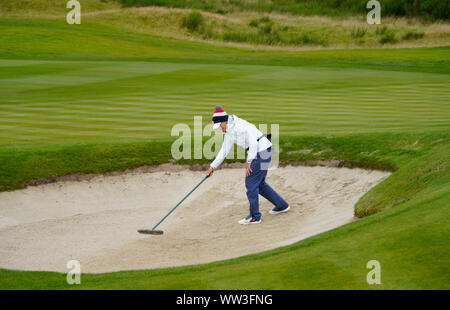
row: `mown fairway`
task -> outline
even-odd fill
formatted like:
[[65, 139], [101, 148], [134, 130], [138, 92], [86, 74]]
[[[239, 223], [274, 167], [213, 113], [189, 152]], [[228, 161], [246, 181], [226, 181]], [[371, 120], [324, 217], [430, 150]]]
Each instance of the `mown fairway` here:
[[450, 110], [450, 82], [447, 75], [418, 72], [407, 72], [345, 68], [295, 67], [280, 66], [172, 63], [160, 62], [124, 62], [0, 60], [0, 91], [2, 95], [0, 106], [0, 144], [25, 143], [75, 142], [92, 140], [101, 141], [122, 141], [170, 137], [171, 127], [180, 121], [192, 125], [194, 116], [204, 116], [204, 126], [210, 122], [210, 114], [216, 104], [220, 104], [230, 112], [255, 122], [272, 124], [279, 123], [281, 134], [309, 135], [314, 134], [389, 131], [443, 130], [449, 128]]

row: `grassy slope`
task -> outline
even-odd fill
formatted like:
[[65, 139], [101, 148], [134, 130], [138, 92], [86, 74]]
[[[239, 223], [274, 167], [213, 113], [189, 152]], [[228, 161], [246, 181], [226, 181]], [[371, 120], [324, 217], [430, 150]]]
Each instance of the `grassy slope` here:
[[[111, 26], [91, 22], [87, 22], [80, 25], [67, 25], [65, 21], [39, 18], [7, 17], [0, 17], [0, 29], [2, 33], [0, 51], [0, 58], [41, 59], [90, 60], [164, 60], [188, 62], [217, 63], [302, 66], [307, 65], [341, 67], [350, 66], [384, 70], [383, 66], [389, 66], [389, 70], [437, 72], [449, 73], [448, 47], [405, 49], [374, 49], [301, 51], [303, 52], [267, 50], [251, 48], [236, 48], [186, 40], [174, 39], [143, 33], [134, 32]], [[75, 39], [77, 44], [73, 44]]]
[[[194, 30], [183, 26], [183, 22], [192, 10], [185, 9], [173, 9], [150, 7], [148, 8], [139, 8], [104, 10], [95, 12], [86, 12], [83, 16], [81, 25], [65, 25], [68, 27], [84, 28], [93, 24], [114, 27], [123, 30], [145, 34], [150, 34], [204, 42], [224, 44], [232, 44], [241, 46], [270, 47], [280, 49], [362, 48], [401, 47], [420, 47], [439, 46], [448, 44], [450, 37], [450, 24], [443, 22], [428, 24], [409, 19], [399, 19], [385, 18], [382, 25], [367, 25], [366, 21], [361, 18], [354, 17], [345, 20], [321, 17], [296, 17], [272, 14], [262, 17], [256, 13], [247, 13], [233, 14], [225, 16], [202, 12], [203, 20]], [[64, 12], [51, 15], [47, 12], [28, 16], [26, 12], [4, 13], [4, 17], [15, 17], [51, 20], [58, 23], [60, 28], [65, 22], [65, 16]]]
[[115, 11], [110, 11], [86, 16], [85, 20], [106, 24], [141, 32], [157, 34], [174, 37], [217, 42], [231, 42], [255, 45], [273, 46], [279, 48], [288, 46], [292, 48], [302, 49], [313, 48], [361, 48], [437, 46], [442, 45], [449, 41], [450, 35], [449, 26], [446, 22], [432, 23], [422, 23], [413, 19], [402, 19], [384, 18], [382, 25], [368, 25], [364, 15], [343, 19], [320, 17], [298, 17], [273, 13], [264, 15], [254, 12], [236, 13], [224, 15], [201, 12], [202, 20], [189, 29], [182, 24], [192, 11], [188, 9], [173, 9], [148, 7], [146, 8], [133, 8]]
[[[358, 10], [348, 10], [349, 3], [340, 5], [336, 3], [326, 4], [321, 1], [309, 2], [288, 1], [272, 2], [237, 1], [232, 3], [220, 1], [146, 1], [147, 5], [158, 5], [152, 7], [122, 8], [118, 1], [87, 0], [82, 2], [82, 25], [76, 28], [82, 28], [88, 23], [108, 25], [134, 32], [147, 33], [200, 41], [216, 42], [255, 46], [257, 45], [301, 49], [316, 48], [360, 48], [438, 46], [448, 44], [450, 37], [450, 25], [445, 21], [428, 22], [414, 18], [392, 18], [387, 14], [390, 4], [383, 2], [383, 25], [367, 25], [364, 6], [357, 5]], [[25, 18], [45, 18], [65, 24], [65, 17], [68, 11], [65, 0], [16, 0], [0, 2], [0, 16], [13, 16]], [[183, 22], [193, 8], [200, 8], [204, 19], [194, 28], [183, 27]], [[325, 17], [331, 11], [337, 13], [342, 12], [341, 16]], [[126, 1], [128, 6], [133, 1]], [[141, 1], [137, 5], [146, 4]], [[421, 10], [414, 10], [415, 14]], [[332, 7], [332, 11], [326, 9]]]

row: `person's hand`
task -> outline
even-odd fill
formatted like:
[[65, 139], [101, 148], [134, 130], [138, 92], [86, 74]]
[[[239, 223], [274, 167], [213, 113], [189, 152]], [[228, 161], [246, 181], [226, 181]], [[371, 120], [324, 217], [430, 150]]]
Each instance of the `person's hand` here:
[[249, 176], [250, 175], [252, 171], [251, 167], [251, 163], [247, 163], [246, 166], [246, 176]]
[[207, 171], [206, 174], [207, 177], [209, 177], [213, 174], [214, 170], [211, 166]]

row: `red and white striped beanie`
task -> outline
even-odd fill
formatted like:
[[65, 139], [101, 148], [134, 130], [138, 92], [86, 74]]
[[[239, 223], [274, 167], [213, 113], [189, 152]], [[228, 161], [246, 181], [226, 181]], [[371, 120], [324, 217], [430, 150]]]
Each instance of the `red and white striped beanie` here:
[[217, 129], [220, 125], [221, 121], [222, 122], [228, 121], [228, 114], [222, 109], [220, 105], [217, 105], [213, 114], [212, 120], [213, 124], [213, 129]]

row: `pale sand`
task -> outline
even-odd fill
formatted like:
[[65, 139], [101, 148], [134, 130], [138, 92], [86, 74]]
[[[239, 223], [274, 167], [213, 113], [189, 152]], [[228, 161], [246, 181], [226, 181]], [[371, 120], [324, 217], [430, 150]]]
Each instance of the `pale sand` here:
[[188, 170], [184, 168], [153, 172], [130, 172], [119, 175], [95, 176], [87, 180], [77, 181], [64, 181], [25, 188], [21, 190], [0, 193], [0, 267], [9, 269], [40, 270], [67, 272], [66, 263], [73, 258], [81, 262], [81, 272], [95, 273], [137, 269], [146, 269], [205, 263], [255, 253], [289, 244], [348, 223], [354, 220], [354, 205], [363, 194], [388, 176], [388, 172], [344, 168], [289, 166], [269, 171], [266, 181], [290, 203], [291, 212], [271, 216], [268, 212], [273, 206], [268, 201], [260, 196], [260, 209], [263, 215], [261, 224], [239, 225], [237, 221], [249, 214], [245, 188], [243, 168], [218, 170], [208, 179], [157, 228], [165, 231], [163, 235], [157, 236], [137, 234], [137, 228], [151, 228], [186, 194], [203, 178], [205, 172]]

